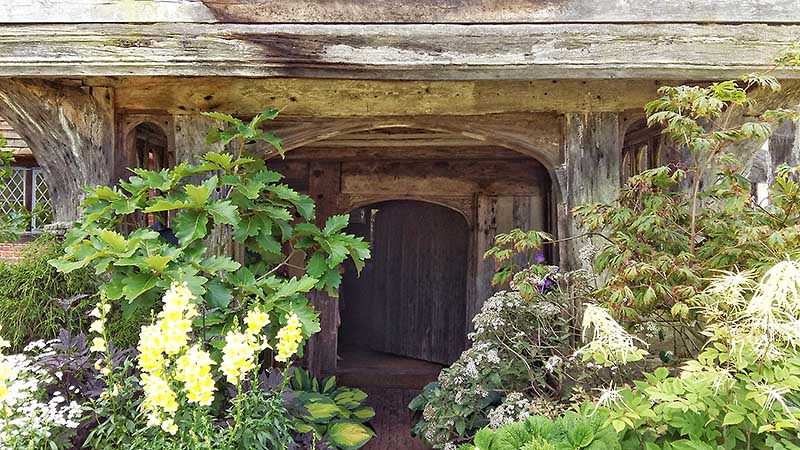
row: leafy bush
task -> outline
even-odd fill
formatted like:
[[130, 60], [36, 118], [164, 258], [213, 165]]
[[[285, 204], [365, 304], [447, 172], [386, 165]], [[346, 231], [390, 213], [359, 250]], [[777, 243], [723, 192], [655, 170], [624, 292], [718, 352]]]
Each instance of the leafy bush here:
[[[174, 283], [184, 283], [201, 302], [198, 306], [206, 337], [218, 346], [222, 345], [219, 337], [235, 326], [234, 319], [257, 305], [269, 315], [273, 324], [285, 324], [287, 313], [292, 312], [301, 320], [304, 339], [319, 331], [317, 316], [305, 295], [314, 288], [335, 295], [342, 278], [337, 267], [349, 257], [360, 270], [369, 254], [368, 245], [360, 238], [341, 232], [348, 226], [348, 215], [330, 216], [321, 229], [311, 222], [316, 218], [313, 199], [279, 183], [283, 175], [266, 169], [264, 162], [240, 154], [248, 141], [264, 140], [282, 152], [278, 137], [261, 130], [263, 124], [277, 116], [277, 111], [268, 109], [248, 122], [220, 113], [206, 114], [229, 124], [226, 128], [209, 130], [209, 142], [239, 143], [235, 153], [206, 153], [197, 164], [182, 163], [173, 168], [159, 171], [132, 169], [135, 175], [113, 187], [102, 186], [89, 190], [80, 222], [67, 234], [65, 242], [66, 254], [50, 262], [65, 274], [88, 267], [111, 278], [101, 286], [103, 294], [112, 301], [122, 301], [125, 316], [145, 315], [158, 304], [158, 299]], [[238, 261], [217, 249], [207, 250], [207, 237], [215, 233], [219, 236], [229, 236], [246, 251]], [[299, 279], [287, 275], [290, 265], [304, 272]], [[170, 229], [157, 232], [149, 225], [153, 220]], [[115, 230], [129, 230], [125, 235]], [[192, 184], [204, 176], [202, 183]]]
[[512, 291], [501, 291], [486, 301], [473, 320], [475, 331], [469, 335], [473, 343], [454, 364], [442, 371], [437, 382], [430, 384], [408, 406], [417, 413], [418, 421], [411, 432], [437, 449], [470, 439], [478, 429], [489, 425], [492, 411], [501, 408], [505, 397], [510, 393], [522, 394], [531, 400], [533, 405], [542, 408], [532, 413], [542, 413], [545, 409], [557, 414], [561, 409], [552, 402], [559, 402], [564, 394], [565, 366], [572, 352], [572, 316], [574, 309], [590, 291], [589, 281], [585, 273], [577, 272], [561, 274], [555, 268], [532, 261], [532, 266], [505, 276], [513, 279], [511, 283]]
[[600, 410], [607, 415], [607, 424], [620, 432], [628, 431], [626, 449], [669, 450], [673, 449], [796, 448], [800, 445], [798, 402], [800, 395], [800, 336], [796, 330], [800, 319], [800, 262], [788, 260], [775, 264], [756, 284], [751, 273], [729, 273], [714, 280], [699, 299], [698, 304], [703, 318], [708, 324], [706, 331], [708, 341], [699, 355], [685, 364], [675, 377], [665, 368], [659, 368], [631, 388], [608, 388], [599, 399]]
[[323, 447], [312, 444], [309, 448], [329, 448], [341, 450], [354, 450], [362, 447], [374, 436], [374, 432], [366, 423], [375, 416], [375, 411], [364, 404], [368, 394], [358, 389], [336, 386], [336, 377], [329, 377], [320, 381], [301, 368], [294, 368], [290, 381], [292, 399], [290, 410], [295, 418], [294, 429], [300, 434], [311, 433], [311, 438], [305, 441], [320, 442], [328, 447]]
[[699, 327], [690, 308], [692, 297], [705, 288], [708, 279], [720, 270], [751, 269], [762, 271], [788, 254], [797, 255], [800, 248], [800, 207], [800, 190], [796, 181], [796, 170], [784, 166], [778, 170], [767, 206], [763, 207], [750, 199], [751, 187], [734, 157], [728, 151], [738, 143], [766, 139], [778, 122], [800, 118], [797, 111], [774, 109], [757, 113], [751, 109], [760, 93], [780, 91], [780, 85], [773, 77], [751, 74], [742, 78], [701, 86], [662, 87], [659, 91], [661, 97], [647, 104], [648, 125], [664, 127], [664, 132], [676, 147], [688, 149], [688, 166], [655, 168], [631, 178], [621, 190], [616, 202], [582, 206], [576, 209], [581, 224], [589, 231], [604, 237], [595, 260], [596, 272], [607, 274], [607, 281], [597, 294], [601, 302], [629, 321], [658, 317], [685, 321], [689, 337], [700, 339], [693, 331]]
[[[90, 297], [97, 292], [96, 278], [87, 270], [74, 271], [68, 274], [61, 273], [48, 264], [48, 260], [63, 255], [63, 250], [57, 239], [49, 235], [45, 235], [26, 245], [20, 262], [0, 262], [0, 322], [10, 342], [12, 351], [21, 351], [26, 342], [55, 339], [61, 327], [76, 331], [85, 323], [85, 315], [93, 306], [94, 301]], [[128, 328], [138, 328], [136, 323], [130, 327], [124, 323], [118, 323], [114, 325], [115, 334], [123, 335], [131, 333]], [[136, 341], [129, 338], [119, 339], [122, 344], [132, 345]]]
[[[280, 183], [282, 176], [265, 168], [263, 162], [242, 155], [246, 142], [262, 139], [282, 151], [278, 138], [260, 128], [278, 112], [268, 109], [248, 122], [219, 113], [206, 114], [227, 123], [226, 128], [209, 130], [209, 142], [239, 143], [233, 153], [206, 153], [197, 164], [184, 163], [158, 172], [133, 168], [134, 176], [115, 187], [100, 186], [88, 192], [81, 221], [67, 234], [65, 255], [49, 262], [67, 274], [90, 267], [98, 274], [106, 274], [97, 305], [92, 311], [90, 351], [99, 357], [93, 365], [103, 379], [104, 392], [90, 404], [98, 426], [88, 435], [87, 446], [98, 449], [116, 448], [174, 450], [295, 449], [295, 426], [299, 424], [287, 410], [288, 381], [262, 389], [251, 388], [263, 366], [279, 366], [288, 371], [295, 356], [302, 355], [303, 343], [319, 329], [318, 317], [306, 296], [313, 288], [335, 294], [342, 278], [338, 266], [349, 257], [359, 269], [370, 253], [364, 240], [341, 232], [348, 225], [348, 216], [330, 216], [321, 229], [312, 223], [315, 217], [313, 200]], [[303, 412], [320, 438], [343, 450], [355, 450], [373, 436], [363, 424], [373, 413], [360, 405], [366, 395], [359, 391], [332, 387], [328, 379], [322, 391], [299, 393]], [[132, 373], [129, 364], [119, 364], [112, 347], [111, 323], [118, 304], [126, 316], [150, 316], [152, 321], [139, 332], [136, 362], [138, 373]], [[330, 406], [338, 408], [331, 417], [307, 416], [317, 404]], [[207, 247], [215, 241], [225, 242], [231, 236], [235, 246]], [[82, 359], [73, 364], [85, 369]]]
[[486, 428], [479, 431], [474, 438], [474, 443], [461, 446], [458, 450], [621, 450], [620, 439], [614, 430], [604, 426], [604, 417], [600, 414], [594, 414], [591, 408], [585, 406], [581, 412], [567, 412], [556, 419], [539, 416], [530, 417], [523, 421], [505, 425], [495, 430]]

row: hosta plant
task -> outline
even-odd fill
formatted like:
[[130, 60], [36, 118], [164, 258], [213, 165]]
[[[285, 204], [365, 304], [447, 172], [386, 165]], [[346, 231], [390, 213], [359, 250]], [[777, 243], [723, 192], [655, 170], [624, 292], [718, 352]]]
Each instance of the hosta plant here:
[[293, 398], [290, 408], [295, 418], [294, 427], [298, 433], [313, 435], [307, 440], [312, 443], [310, 448], [329, 448], [341, 450], [354, 450], [362, 447], [375, 435], [368, 423], [375, 415], [375, 411], [365, 404], [368, 395], [359, 389], [337, 386], [335, 376], [319, 380], [303, 369], [295, 368], [289, 380]]

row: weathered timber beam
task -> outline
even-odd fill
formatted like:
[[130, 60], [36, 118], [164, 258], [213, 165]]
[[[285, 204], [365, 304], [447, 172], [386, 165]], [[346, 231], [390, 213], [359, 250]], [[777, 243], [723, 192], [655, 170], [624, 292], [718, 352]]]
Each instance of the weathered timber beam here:
[[242, 115], [251, 115], [261, 111], [267, 105], [282, 109], [281, 116], [315, 116], [336, 117], [434, 115], [471, 115], [520, 112], [617, 111], [634, 108], [641, 111], [644, 105], [657, 96], [657, 89], [668, 82], [656, 80], [481, 80], [459, 81], [395, 81], [327, 79], [200, 77], [190, 79], [173, 77], [127, 77], [119, 79], [101, 77], [84, 79], [85, 84], [114, 86], [116, 107], [120, 110], [159, 110], [178, 115], [215, 110]]
[[766, 22], [777, 23], [800, 22], [800, 2], [796, 0], [720, 0], [712, 1], [690, 0], [511, 0], [374, 0], [370, 1], [348, 0], [294, 0], [290, 2], [275, 0], [61, 0], [53, 1], [5, 0], [0, 6], [0, 21], [8, 23], [41, 23], [98, 22], [113, 23], [192, 22], [267, 23], [507, 23], [600, 22], [618, 23], [681, 22], [715, 23], [724, 22]]
[[560, 246], [562, 264], [573, 269], [591, 269], [591, 262], [582, 257], [582, 253], [591, 242], [589, 238], [577, 238], [581, 233], [576, 224], [572, 212], [575, 207], [585, 204], [614, 201], [621, 183], [621, 157], [622, 137], [619, 124], [619, 113], [567, 113], [564, 118], [564, 166], [559, 172], [557, 178], [561, 193], [561, 202], [558, 213], [560, 237], [571, 238]]
[[113, 92], [107, 88], [85, 88], [61, 86], [41, 81], [28, 80], [0, 79], [0, 113], [27, 142], [44, 173], [53, 208], [55, 222], [70, 222], [78, 218], [84, 187], [110, 183], [111, 178], [111, 161], [113, 153]]
[[[279, 76], [308, 78], [401, 79], [478, 79], [629, 78], [718, 79], [771, 67], [774, 54], [798, 40], [800, 25], [745, 24], [741, 25], [653, 24], [610, 25], [606, 24], [500, 25], [282, 25], [148, 24], [132, 25], [83, 24], [77, 25], [11, 25], [0, 28], [0, 76], [114, 76], [139, 75], [234, 76]], [[800, 77], [800, 70], [779, 72], [786, 77]]]

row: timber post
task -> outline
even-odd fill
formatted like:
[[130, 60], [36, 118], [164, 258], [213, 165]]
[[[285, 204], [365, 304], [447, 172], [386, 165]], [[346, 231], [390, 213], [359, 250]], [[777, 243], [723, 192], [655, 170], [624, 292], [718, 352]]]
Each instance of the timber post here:
[[112, 88], [100, 87], [84, 87], [39, 80], [15, 79], [0, 79], [0, 113], [25, 140], [39, 163], [46, 177], [52, 200], [54, 222], [70, 223], [78, 219], [85, 186], [108, 185], [112, 180], [112, 162], [114, 151], [114, 93]]
[[[325, 292], [313, 291], [310, 297], [313, 306], [319, 314], [321, 331], [310, 338], [306, 354], [308, 370], [316, 376], [330, 375], [335, 373], [337, 365], [338, 337], [338, 329], [340, 322], [338, 298], [332, 297]], [[316, 224], [322, 228], [329, 216], [339, 213], [338, 206], [338, 199], [340, 188], [341, 171], [340, 164], [335, 162], [315, 162], [309, 165], [309, 194], [316, 203]]]
[[[564, 142], [565, 180], [566, 187], [564, 203], [567, 237], [573, 238], [581, 233], [572, 212], [574, 208], [584, 204], [613, 201], [621, 182], [621, 169], [620, 165], [622, 142], [619, 124], [619, 114], [614, 112], [582, 112], [565, 114], [564, 118], [565, 134]], [[582, 254], [591, 243], [589, 238], [576, 238], [563, 242], [561, 255], [562, 263], [570, 269], [591, 269], [591, 264]]]

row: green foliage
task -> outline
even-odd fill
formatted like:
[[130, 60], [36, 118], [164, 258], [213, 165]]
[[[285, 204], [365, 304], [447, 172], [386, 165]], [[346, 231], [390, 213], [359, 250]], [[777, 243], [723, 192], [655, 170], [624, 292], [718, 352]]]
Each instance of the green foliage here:
[[501, 291], [486, 301], [481, 311], [473, 320], [475, 330], [470, 336], [473, 345], [463, 353], [457, 361], [440, 373], [438, 382], [430, 384], [408, 406], [417, 413], [418, 420], [411, 432], [435, 448], [442, 448], [452, 443], [460, 443], [472, 437], [478, 429], [489, 424], [506, 409], [503, 404], [506, 396], [522, 396], [528, 399], [532, 409], [547, 409], [557, 412], [558, 406], [551, 406], [564, 396], [565, 363], [572, 351], [571, 327], [573, 306], [583, 303], [591, 290], [586, 274], [578, 272], [563, 274], [558, 273], [555, 267], [534, 263], [530, 267], [515, 274], [510, 284], [513, 291]]
[[[553, 242], [553, 237], [547, 233], [536, 231], [524, 231], [520, 229], [514, 229], [507, 233], [495, 236], [495, 245], [484, 253], [484, 259], [492, 258], [498, 267], [492, 279], [492, 284], [496, 286], [503, 285], [509, 282], [515, 274], [524, 269], [535, 270], [543, 267], [538, 264], [544, 261], [542, 254], [534, 254], [534, 252], [540, 250], [545, 242]], [[530, 285], [521, 287], [520, 292], [530, 295], [540, 286]], [[514, 256], [527, 255], [527, 263], [523, 266], [514, 261]], [[540, 261], [534, 260], [541, 257]]]
[[755, 287], [749, 274], [729, 274], [715, 280], [704, 294], [703, 317], [708, 323], [708, 341], [700, 354], [685, 364], [675, 377], [665, 368], [659, 368], [631, 388], [609, 389], [602, 395], [599, 404], [600, 410], [607, 414], [607, 425], [619, 432], [629, 431], [624, 448], [653, 450], [768, 448], [798, 448], [800, 444], [798, 401], [800, 393], [800, 358], [796, 328], [800, 313], [799, 279], [800, 263], [786, 260], [772, 267]]
[[[287, 311], [292, 311], [300, 317], [305, 338], [319, 331], [317, 317], [304, 295], [313, 289], [323, 290], [334, 296], [342, 279], [337, 267], [349, 257], [359, 270], [369, 256], [368, 245], [360, 238], [341, 233], [348, 223], [348, 216], [332, 216], [321, 229], [312, 222], [315, 218], [313, 200], [280, 183], [283, 175], [266, 169], [264, 161], [228, 152], [205, 154], [197, 164], [182, 163], [173, 168], [159, 171], [132, 169], [134, 175], [114, 187], [103, 186], [88, 190], [81, 221], [68, 233], [65, 241], [66, 255], [50, 262], [65, 274], [89, 266], [98, 274], [109, 274], [109, 279], [100, 289], [111, 300], [125, 300], [125, 315], [146, 315], [173, 281], [186, 283], [194, 295], [204, 299], [202, 320], [209, 337], [221, 335], [237, 313], [255, 304], [271, 314], [272, 324], [284, 324]], [[267, 110], [248, 123], [220, 113], [206, 114], [232, 125], [223, 129], [211, 129], [208, 142], [238, 142], [240, 149], [253, 140], [264, 140], [280, 151], [280, 142], [271, 134], [259, 130], [262, 123], [275, 117], [277, 111]], [[212, 233], [231, 236], [245, 251], [245, 256], [236, 260], [213, 249], [207, 250], [207, 240]], [[147, 226], [149, 219], [171, 227], [174, 239]], [[305, 271], [299, 279], [288, 275], [290, 267]]]
[[[731, 145], [745, 141], [767, 139], [776, 123], [800, 118], [797, 111], [778, 109], [765, 111], [755, 116], [749, 110], [760, 92], [779, 92], [780, 85], [775, 78], [764, 74], [749, 74], [738, 80], [723, 81], [706, 86], [666, 86], [659, 90], [660, 97], [646, 105], [649, 126], [660, 126], [676, 147], [688, 149], [691, 161], [687, 169], [660, 167], [632, 177], [621, 190], [618, 199], [614, 203], [580, 206], [576, 211], [580, 224], [590, 231], [603, 235], [606, 240], [595, 260], [595, 270], [609, 274], [608, 282], [599, 292], [602, 302], [624, 317], [634, 319], [650, 315], [686, 319], [691, 327], [690, 299], [704, 288], [707, 279], [716, 271], [735, 268], [762, 268], [798, 248], [798, 234], [794, 226], [797, 220], [798, 186], [790, 168], [782, 168], [777, 175], [768, 207], [764, 209], [750, 200], [750, 186], [727, 151]], [[705, 189], [700, 189], [709, 174], [718, 171], [717, 180]], [[688, 182], [690, 189], [680, 189], [682, 182]]]
[[[25, 246], [20, 262], [0, 262], [0, 324], [5, 338], [11, 342], [11, 351], [19, 352], [27, 342], [39, 340], [49, 340], [57, 337], [60, 328], [69, 328], [73, 331], [79, 330], [86, 319], [85, 315], [94, 305], [91, 298], [74, 298], [83, 294], [92, 296], [97, 292], [96, 279], [90, 271], [80, 270], [67, 274], [60, 273], [48, 264], [48, 260], [61, 255], [63, 251], [59, 241], [51, 236], [45, 235]], [[115, 325], [114, 332], [126, 334], [123, 326]], [[133, 344], [129, 338], [122, 344]]]
[[530, 417], [523, 421], [502, 426], [494, 430], [487, 428], [480, 430], [476, 435], [472, 444], [465, 444], [458, 449], [460, 450], [621, 450], [620, 439], [614, 430], [604, 426], [604, 417], [599, 414], [593, 414], [591, 408], [585, 406], [580, 412], [568, 412], [556, 419], [539, 416]]
[[335, 377], [329, 377], [320, 381], [301, 368], [294, 368], [290, 381], [294, 397], [294, 429], [300, 433], [313, 433], [315, 439], [326, 444], [331, 448], [343, 450], [353, 450], [363, 447], [375, 434], [367, 424], [374, 416], [376, 411], [365, 405], [367, 394], [358, 389], [337, 386]]
[[293, 443], [291, 420], [278, 392], [269, 392], [259, 389], [253, 389], [237, 397], [235, 407], [241, 407], [240, 416], [241, 420], [236, 429], [229, 431], [234, 434], [231, 440], [233, 444], [231, 448], [237, 449], [268, 450], [287, 448]]

